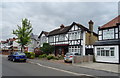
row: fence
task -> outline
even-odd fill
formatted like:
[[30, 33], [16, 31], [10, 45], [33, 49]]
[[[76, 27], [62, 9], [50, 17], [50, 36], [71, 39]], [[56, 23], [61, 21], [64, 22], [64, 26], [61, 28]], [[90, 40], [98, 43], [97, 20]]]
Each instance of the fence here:
[[71, 62], [76, 63], [80, 63], [89, 62], [93, 62], [93, 55], [88, 55], [84, 56], [75, 56], [73, 57], [73, 61]]

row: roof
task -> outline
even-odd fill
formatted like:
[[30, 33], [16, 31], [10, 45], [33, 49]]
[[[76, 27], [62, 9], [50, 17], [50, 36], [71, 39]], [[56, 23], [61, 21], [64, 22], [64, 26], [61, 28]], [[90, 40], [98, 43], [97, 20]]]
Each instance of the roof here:
[[103, 29], [111, 27], [116, 27], [117, 25], [115, 24], [120, 23], [120, 15], [118, 16], [107, 23], [100, 27], [99, 28], [99, 29]]
[[15, 38], [10, 38], [9, 41], [15, 41], [17, 39]]
[[[78, 23], [74, 22], [69, 26], [68, 26], [56, 29], [52, 31], [50, 31], [48, 36], [56, 35], [61, 34], [67, 33], [72, 27], [74, 25], [75, 25], [79, 26], [82, 30], [90, 32], [90, 30], [82, 25]], [[94, 32], [93, 33], [95, 35], [99, 35]], [[62, 25], [63, 27], [63, 24]], [[60, 27], [61, 27], [61, 26], [60, 25]]]
[[6, 41], [1, 41], [2, 44], [3, 42], [3, 44], [8, 42]]
[[37, 40], [38, 39], [38, 35], [34, 35], [32, 32], [31, 36], [31, 39]]
[[42, 35], [43, 34], [46, 36], [48, 36], [49, 32], [43, 31], [42, 31], [38, 37], [39, 39]]
[[120, 43], [120, 39], [116, 39], [118, 40], [106, 40], [102, 41], [104, 40], [100, 41], [96, 41], [94, 45], [96, 46], [105, 45], [119, 45]]

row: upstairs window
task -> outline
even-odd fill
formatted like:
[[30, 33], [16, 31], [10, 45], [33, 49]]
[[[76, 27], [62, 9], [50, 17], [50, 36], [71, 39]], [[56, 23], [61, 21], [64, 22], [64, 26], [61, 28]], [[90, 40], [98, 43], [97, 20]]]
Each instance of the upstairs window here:
[[107, 30], [103, 30], [103, 39], [114, 39], [114, 33], [115, 35], [114, 30], [115, 29], [105, 29]]
[[49, 42], [54, 42], [54, 36], [50, 36], [48, 39]]

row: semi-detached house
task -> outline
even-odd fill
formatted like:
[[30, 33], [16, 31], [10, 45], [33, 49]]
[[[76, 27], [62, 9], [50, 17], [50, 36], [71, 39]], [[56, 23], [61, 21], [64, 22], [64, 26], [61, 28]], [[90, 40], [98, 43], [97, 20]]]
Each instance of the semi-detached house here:
[[120, 63], [120, 15], [118, 16], [104, 25], [98, 28], [99, 40], [95, 42], [95, 51], [94, 49], [95, 53], [95, 58], [97, 62], [101, 62], [116, 63]]
[[[64, 26], [63, 23], [60, 27], [60, 28], [55, 29], [51, 31], [45, 36], [45, 33], [42, 32], [39, 37], [40, 38], [43, 40], [42, 38], [43, 38], [42, 34], [44, 34], [44, 36], [47, 40], [45, 41], [47, 42], [51, 45], [55, 47], [54, 54], [56, 55], [60, 54], [58, 55], [63, 55], [68, 52], [78, 52], [80, 55], [93, 54], [93, 46], [94, 42], [98, 39], [98, 35], [94, 32], [93, 31], [93, 23], [90, 19], [89, 24], [89, 29], [82, 25], [78, 23], [74, 22], [69, 26]], [[40, 42], [42, 43], [44, 42]], [[39, 44], [41, 45], [43, 44]]]

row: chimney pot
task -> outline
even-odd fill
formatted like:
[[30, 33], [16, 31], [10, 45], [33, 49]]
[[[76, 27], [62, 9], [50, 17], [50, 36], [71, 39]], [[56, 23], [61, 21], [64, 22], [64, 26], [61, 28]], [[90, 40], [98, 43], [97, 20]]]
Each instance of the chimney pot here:
[[64, 28], [64, 26], [65, 25], [61, 24], [60, 28]]

